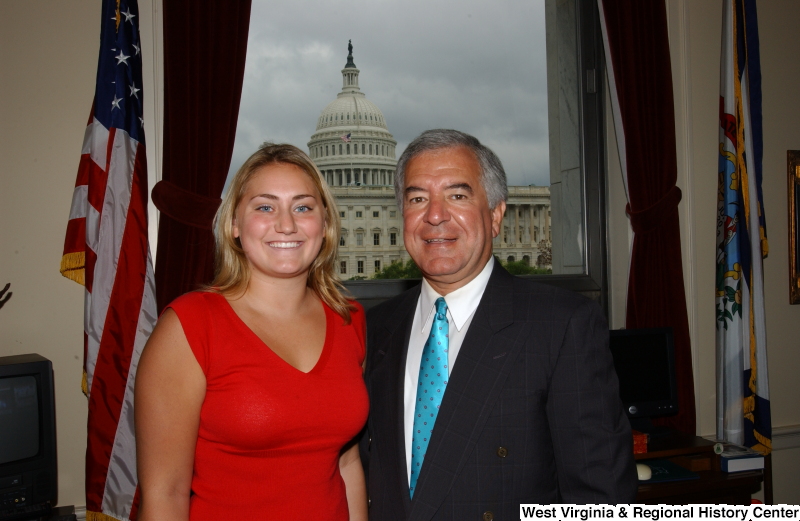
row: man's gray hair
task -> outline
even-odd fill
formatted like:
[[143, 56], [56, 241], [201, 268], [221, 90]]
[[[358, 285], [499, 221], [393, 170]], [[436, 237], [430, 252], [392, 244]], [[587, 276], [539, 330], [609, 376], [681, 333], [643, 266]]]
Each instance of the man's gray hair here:
[[508, 201], [508, 192], [506, 176], [501, 161], [493, 151], [480, 143], [478, 139], [470, 135], [459, 131], [448, 129], [436, 129], [425, 131], [410, 143], [398, 160], [394, 182], [396, 197], [401, 214], [403, 210], [405, 170], [411, 159], [426, 152], [449, 148], [465, 147], [474, 153], [479, 163], [481, 170], [480, 180], [488, 199], [489, 207], [493, 209], [502, 201]]

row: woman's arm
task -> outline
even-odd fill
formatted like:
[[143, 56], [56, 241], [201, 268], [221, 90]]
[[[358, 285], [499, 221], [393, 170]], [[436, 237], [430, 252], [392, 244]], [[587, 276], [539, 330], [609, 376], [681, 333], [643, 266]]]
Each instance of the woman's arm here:
[[368, 519], [366, 486], [361, 462], [357, 442], [353, 441], [345, 447], [342, 454], [339, 459], [339, 468], [346, 487], [346, 494], [349, 511], [350, 521], [365, 521]]
[[135, 386], [135, 423], [137, 462], [141, 501], [138, 517], [139, 521], [188, 521], [190, 491], [201, 406], [205, 397], [206, 383], [205, 376], [190, 347], [178, 318], [173, 310], [168, 309], [160, 318], [143, 351], [138, 367]]

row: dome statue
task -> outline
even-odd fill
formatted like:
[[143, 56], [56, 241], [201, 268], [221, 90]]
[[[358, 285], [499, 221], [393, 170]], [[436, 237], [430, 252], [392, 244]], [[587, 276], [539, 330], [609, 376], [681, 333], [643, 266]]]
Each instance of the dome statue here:
[[348, 45], [347, 63], [341, 71], [343, 80], [342, 89], [334, 100], [323, 109], [318, 119], [315, 132], [308, 143], [309, 153], [331, 186], [384, 186], [392, 184], [396, 162], [396, 141], [388, 130], [383, 113], [375, 104], [368, 100], [359, 87], [359, 71], [353, 60], [351, 40]]

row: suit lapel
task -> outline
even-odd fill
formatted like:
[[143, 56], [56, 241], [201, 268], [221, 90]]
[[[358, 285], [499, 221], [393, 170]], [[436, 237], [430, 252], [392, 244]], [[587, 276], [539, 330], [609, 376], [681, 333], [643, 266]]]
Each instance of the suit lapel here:
[[412, 290], [395, 310], [393, 321], [385, 321], [385, 325], [378, 338], [387, 339], [376, 346], [376, 360], [369, 379], [374, 382], [383, 382], [388, 388], [385, 392], [373, 397], [372, 410], [382, 410], [382, 414], [372, 416], [379, 419], [374, 426], [376, 436], [380, 436], [387, 448], [383, 453], [387, 458], [381, 460], [381, 468], [386, 474], [392, 492], [397, 491], [396, 504], [403, 503], [406, 518], [411, 508], [405, 450], [404, 419], [404, 387], [405, 363], [413, 320], [419, 293], [419, 285], [416, 290]]
[[409, 519], [422, 521], [431, 519], [452, 488], [455, 478], [459, 474], [472, 451], [516, 357], [523, 343], [503, 335], [502, 331], [513, 323], [513, 306], [514, 278], [500, 266], [496, 264], [462, 345], [445, 393], [418, 482]]

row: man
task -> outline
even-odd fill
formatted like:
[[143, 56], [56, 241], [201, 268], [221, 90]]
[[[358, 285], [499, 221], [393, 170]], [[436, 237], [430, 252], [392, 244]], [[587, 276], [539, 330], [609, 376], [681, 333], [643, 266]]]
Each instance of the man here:
[[452, 130], [426, 131], [409, 145], [398, 162], [395, 186], [404, 221], [404, 245], [425, 276], [422, 284], [374, 308], [368, 314], [368, 355], [365, 375], [371, 404], [367, 441], [362, 446], [367, 473], [371, 520], [518, 520], [520, 503], [633, 503], [637, 486], [630, 428], [618, 396], [618, 385], [609, 351], [607, 322], [596, 303], [571, 292], [512, 276], [492, 258], [492, 240], [500, 231], [507, 198], [506, 177], [499, 159], [474, 137]]

